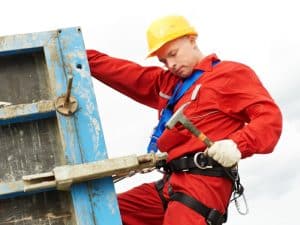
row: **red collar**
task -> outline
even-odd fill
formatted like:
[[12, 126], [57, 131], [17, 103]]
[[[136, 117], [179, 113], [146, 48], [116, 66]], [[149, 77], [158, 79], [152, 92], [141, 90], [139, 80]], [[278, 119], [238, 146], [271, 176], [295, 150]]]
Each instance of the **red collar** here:
[[217, 61], [215, 60], [219, 60], [219, 59], [215, 53], [214, 53], [212, 54], [211, 54], [205, 57], [200, 61], [198, 62], [194, 68], [196, 70], [208, 71], [212, 71], [212, 62]]

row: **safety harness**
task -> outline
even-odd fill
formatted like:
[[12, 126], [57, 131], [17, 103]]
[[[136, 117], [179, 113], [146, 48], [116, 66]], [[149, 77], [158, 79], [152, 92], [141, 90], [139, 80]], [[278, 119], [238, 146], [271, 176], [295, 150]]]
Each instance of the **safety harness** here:
[[[182, 82], [179, 82], [176, 86], [173, 92], [173, 94], [169, 100], [166, 107], [163, 109], [158, 125], [155, 127], [149, 143], [148, 145], [147, 152], [149, 153], [158, 151], [157, 145], [157, 141], [158, 139], [162, 134], [165, 129], [165, 125], [166, 123], [171, 117], [173, 113], [173, 109], [175, 105], [178, 101], [191, 86], [201, 77], [204, 72], [205, 71], [199, 70], [197, 70], [192, 73], [192, 75], [187, 78]], [[220, 62], [219, 60], [212, 62], [213, 67], [214, 66]]]
[[[233, 187], [234, 199], [235, 200], [243, 194], [244, 189], [242, 185], [240, 184], [240, 180], [237, 168], [225, 168], [215, 161], [209, 157], [205, 156], [203, 152], [198, 152], [198, 153], [186, 155], [186, 156], [173, 160], [169, 162], [163, 161], [157, 165], [157, 169], [158, 169], [166, 174], [164, 178], [158, 181], [155, 185], [161, 199], [161, 200], [165, 210], [168, 204], [168, 200], [163, 196], [163, 188], [165, 184], [168, 180], [172, 173], [181, 173], [183, 172], [207, 176], [222, 177], [228, 178], [233, 183]], [[183, 204], [192, 209], [204, 217], [209, 225], [220, 225], [227, 221], [227, 211], [223, 214], [216, 209], [210, 208], [205, 205], [193, 197], [184, 193], [180, 192], [173, 192], [171, 186], [169, 186], [168, 193], [170, 197], [170, 201], [177, 201]]]
[[[187, 173], [198, 174], [207, 176], [224, 177], [229, 178], [233, 184], [233, 190], [235, 198], [236, 199], [243, 194], [243, 188], [240, 182], [237, 168], [228, 169], [223, 167], [211, 158], [205, 156], [203, 152], [198, 152], [198, 153], [187, 155], [178, 159], [175, 159], [167, 163], [164, 161], [157, 165], [158, 169], [163, 171], [166, 175], [164, 178], [156, 183], [156, 187], [164, 207], [166, 209], [169, 202], [164, 198], [162, 190], [167, 179], [174, 173], [189, 172]], [[197, 70], [189, 77], [182, 82], [178, 83], [162, 114], [160, 120], [153, 133], [147, 150], [148, 152], [157, 152], [157, 140], [162, 134], [165, 128], [165, 124], [171, 117], [173, 113], [173, 108], [178, 101], [191, 86], [200, 78], [204, 71], [200, 70]], [[170, 201], [177, 201], [192, 209], [204, 217], [209, 225], [220, 225], [227, 221], [227, 211], [223, 214], [217, 210], [208, 207], [193, 197], [181, 192], [173, 192], [172, 187], [169, 190]], [[217, 60], [212, 63], [213, 67], [221, 61]]]

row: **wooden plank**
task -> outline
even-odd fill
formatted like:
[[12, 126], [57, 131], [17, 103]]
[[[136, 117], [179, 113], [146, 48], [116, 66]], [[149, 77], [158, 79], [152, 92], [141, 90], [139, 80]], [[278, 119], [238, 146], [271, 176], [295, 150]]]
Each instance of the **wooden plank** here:
[[5, 125], [14, 123], [30, 121], [40, 119], [51, 117], [55, 117], [56, 113], [56, 110], [54, 106], [54, 101], [52, 100], [43, 100], [34, 103], [28, 104], [20, 104], [8, 106], [0, 108], [0, 125]]
[[4, 199], [11, 198], [18, 196], [25, 195], [24, 190], [24, 185], [22, 180], [18, 181], [8, 182], [0, 182], [0, 199]]
[[[17, 184], [15, 190], [21, 187], [17, 181], [24, 175], [48, 171], [54, 167], [67, 163], [72, 164], [90, 162], [107, 158], [106, 150], [100, 120], [97, 110], [97, 105], [94, 93], [80, 27], [54, 31], [12, 36], [6, 37], [0, 37], [0, 79], [4, 81], [0, 86], [0, 100], [28, 106], [23, 119], [31, 114], [33, 105], [39, 101], [53, 99], [66, 92], [67, 76], [73, 76], [73, 86], [71, 94], [75, 96], [79, 104], [79, 109], [73, 116], [65, 117], [58, 113], [40, 117], [39, 111], [33, 119], [38, 119], [37, 121], [23, 122], [27, 120], [9, 121], [16, 124], [4, 123], [0, 127], [0, 141], [1, 145], [0, 152], [0, 184], [0, 188], [7, 189], [10, 184]], [[106, 178], [72, 186], [70, 193], [53, 191], [26, 196], [0, 200], [0, 224], [19, 224], [92, 225], [121, 225], [121, 221], [114, 188], [112, 178]], [[14, 194], [9, 190], [4, 190], [9, 194]], [[16, 213], [16, 218], [11, 212]]]
[[[29, 123], [19, 123], [12, 125], [12, 123], [24, 121], [24, 118], [38, 119], [56, 116], [52, 107], [44, 108], [45, 104], [37, 103], [38, 101], [52, 98], [52, 93], [50, 90], [46, 65], [42, 46], [46, 39], [40, 38], [33, 41], [25, 35], [1, 38], [1, 50], [9, 50], [6, 52], [0, 52], [0, 98], [12, 103], [21, 105], [7, 107], [1, 109], [1, 117], [0, 140], [1, 146], [0, 151], [1, 155], [0, 160], [0, 182], [2, 189], [5, 189], [8, 198], [0, 200], [0, 224], [23, 224], [56, 224], [65, 225], [74, 224], [74, 218], [72, 218], [72, 207], [69, 193], [66, 192], [62, 193], [51, 192], [35, 194], [30, 196], [16, 197], [10, 198], [23, 193], [19, 191], [21, 184], [16, 180], [20, 180], [23, 175], [39, 172], [52, 168], [57, 165], [62, 165], [64, 162], [56, 118], [52, 118]], [[32, 48], [23, 51], [17, 49], [29, 47], [29, 44]], [[28, 45], [24, 46], [24, 40]]]
[[53, 191], [49, 192], [46, 192], [24, 197], [17, 197], [17, 198], [1, 200], [0, 215], [0, 225], [22, 225], [26, 224], [30, 225], [34, 224], [45, 225], [73, 225], [72, 213], [70, 209], [70, 197], [64, 192]]
[[[30, 122], [13, 124], [4, 126], [0, 126], [0, 140], [1, 146], [0, 169], [0, 183], [8, 183], [21, 179], [23, 175], [44, 172], [56, 166], [66, 164], [63, 155], [58, 130], [58, 126], [56, 118], [49, 118], [47, 119]], [[53, 192], [44, 194], [35, 194], [31, 196], [18, 197], [9, 199], [4, 199], [0, 200], [0, 224], [23, 224], [23, 222], [34, 224], [35, 219], [43, 224], [43, 221], [49, 221], [44, 224], [51, 224], [53, 220], [57, 224], [73, 224], [71, 215], [72, 209], [70, 198], [68, 192], [64, 192], [60, 194], [55, 198]], [[39, 210], [43, 205], [40, 203], [47, 202], [47, 209]], [[31, 223], [25, 218], [30, 218], [29, 213], [33, 214]], [[63, 216], [59, 219], [55, 216], [48, 215], [69, 215]], [[55, 211], [52, 210], [61, 204], [64, 204]], [[13, 217], [8, 214], [13, 212], [17, 217]], [[58, 209], [64, 209], [60, 213]], [[27, 207], [18, 207], [23, 205]]]
[[1, 182], [9, 182], [19, 180], [21, 180], [23, 175], [38, 173], [50, 170], [56, 166], [65, 164], [61, 150], [62, 148], [58, 138], [59, 136], [56, 118], [47, 118], [49, 119], [40, 120], [32, 122], [20, 123], [10, 125], [2, 126], [0, 128], [1, 158], [0, 156], [0, 176]]
[[0, 101], [10, 102], [14, 104], [18, 104], [31, 103], [44, 99], [49, 99], [51, 98], [48, 80], [47, 70], [44, 57], [43, 50], [39, 48], [39, 51], [35, 50], [36, 51], [13, 55], [0, 55], [0, 73], [1, 77], [0, 88]]

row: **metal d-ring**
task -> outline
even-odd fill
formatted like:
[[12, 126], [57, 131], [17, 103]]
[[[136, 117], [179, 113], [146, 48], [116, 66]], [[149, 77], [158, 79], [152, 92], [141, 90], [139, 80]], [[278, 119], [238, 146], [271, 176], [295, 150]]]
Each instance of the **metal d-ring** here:
[[200, 169], [209, 169], [213, 167], [210, 165], [202, 166], [198, 163], [197, 159], [199, 155], [203, 155], [205, 153], [201, 152], [197, 152], [194, 156], [193, 160], [195, 165]]

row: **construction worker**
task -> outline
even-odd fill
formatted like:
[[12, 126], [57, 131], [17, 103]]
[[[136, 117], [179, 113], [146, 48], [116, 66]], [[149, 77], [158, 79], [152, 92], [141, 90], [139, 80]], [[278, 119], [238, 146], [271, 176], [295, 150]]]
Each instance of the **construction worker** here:
[[[282, 117], [279, 109], [252, 69], [242, 63], [220, 60], [216, 54], [204, 55], [199, 49], [196, 42], [198, 36], [197, 32], [183, 16], [171, 15], [156, 20], [150, 25], [147, 31], [147, 38], [149, 50], [148, 57], [156, 56], [168, 70], [156, 66], [145, 67], [124, 59], [114, 58], [95, 50], [87, 50], [87, 54], [91, 73], [98, 80], [141, 103], [158, 110], [158, 116], [160, 120], [150, 142], [148, 152], [158, 150], [169, 153], [167, 162], [163, 167], [166, 173], [162, 180], [154, 183], [144, 184], [118, 195], [119, 206], [124, 225], [165, 225], [206, 224], [219, 225], [226, 221], [226, 213], [234, 185], [234, 181], [223, 171], [232, 172], [239, 160], [257, 154], [263, 154], [272, 152], [280, 136], [282, 127]], [[209, 148], [180, 124], [171, 129], [164, 129], [165, 123], [178, 108], [189, 101], [188, 106], [184, 109], [184, 114], [192, 123], [215, 143]]]

